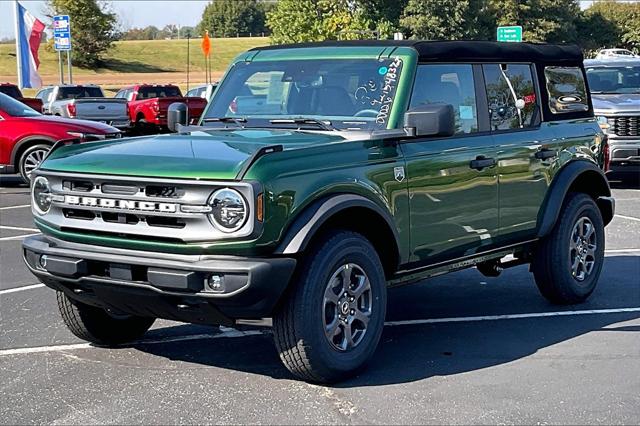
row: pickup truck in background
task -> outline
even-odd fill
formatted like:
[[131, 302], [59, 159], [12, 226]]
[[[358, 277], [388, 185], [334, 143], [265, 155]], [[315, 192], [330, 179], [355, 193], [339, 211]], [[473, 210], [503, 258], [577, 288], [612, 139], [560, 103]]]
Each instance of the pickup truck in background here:
[[3, 93], [23, 103], [38, 112], [42, 112], [43, 105], [41, 100], [36, 98], [25, 98], [20, 90], [17, 85], [10, 83], [0, 83], [0, 93]]
[[209, 101], [210, 101], [219, 83], [217, 81], [216, 83], [200, 85], [193, 88], [187, 91], [186, 97], [200, 97]]
[[50, 115], [96, 121], [108, 124], [120, 129], [130, 128], [130, 123], [126, 101], [121, 99], [107, 98], [100, 87], [95, 85], [61, 85], [44, 88], [35, 96], [43, 101], [43, 113]]
[[174, 103], [183, 103], [187, 105], [189, 113], [190, 122], [194, 123], [198, 121], [207, 104], [207, 100], [200, 97], [184, 97], [178, 87], [174, 85], [149, 85], [143, 84], [122, 88], [115, 96], [115, 98], [124, 99], [128, 101], [129, 118], [133, 126], [139, 134], [145, 134], [159, 131], [165, 131], [167, 128], [167, 112], [170, 105]]

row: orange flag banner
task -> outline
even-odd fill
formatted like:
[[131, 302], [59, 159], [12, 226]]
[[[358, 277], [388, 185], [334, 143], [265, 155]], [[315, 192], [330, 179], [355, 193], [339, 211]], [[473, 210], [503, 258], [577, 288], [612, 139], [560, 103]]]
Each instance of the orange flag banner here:
[[203, 52], [206, 57], [210, 56], [211, 47], [211, 43], [208, 31], [206, 31], [202, 41], [201, 46]]

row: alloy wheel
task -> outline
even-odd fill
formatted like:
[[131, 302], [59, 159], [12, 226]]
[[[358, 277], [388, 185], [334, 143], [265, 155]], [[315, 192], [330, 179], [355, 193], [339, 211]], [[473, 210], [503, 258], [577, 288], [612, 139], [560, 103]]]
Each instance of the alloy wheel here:
[[369, 322], [371, 318], [373, 301], [370, 281], [363, 269], [355, 263], [349, 263], [341, 266], [334, 272], [329, 280], [325, 289], [323, 307], [325, 336], [334, 349], [344, 352], [355, 348], [361, 343], [366, 333]]
[[23, 162], [23, 169], [26, 176], [30, 179], [32, 173], [40, 164], [44, 159], [48, 152], [48, 149], [38, 149], [30, 152], [25, 158]]
[[577, 221], [573, 228], [571, 235], [569, 249], [569, 257], [572, 276], [578, 281], [582, 282], [591, 274], [594, 269], [596, 262], [596, 257], [597, 241], [595, 227], [591, 220], [587, 217], [580, 217]]

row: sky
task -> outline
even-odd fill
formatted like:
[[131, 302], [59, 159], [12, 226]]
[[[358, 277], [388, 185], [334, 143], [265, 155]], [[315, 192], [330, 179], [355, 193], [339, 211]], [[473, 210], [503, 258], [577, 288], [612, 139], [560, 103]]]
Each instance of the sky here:
[[[111, 1], [114, 10], [118, 15], [125, 28], [138, 27], [144, 27], [151, 25], [161, 28], [169, 24], [194, 26], [199, 23], [203, 10], [210, 0], [120, 0]], [[0, 0], [0, 39], [14, 37], [14, 23], [13, 0]], [[21, 4], [35, 16], [46, 24], [48, 23], [44, 14], [46, 2], [42, 0], [20, 0]]]
[[[115, 0], [111, 2], [125, 29], [135, 27], [144, 27], [151, 25], [161, 28], [169, 24], [194, 26], [199, 23], [203, 10], [210, 0]], [[14, 37], [14, 27], [13, 0], [0, 0], [0, 39]], [[41, 0], [20, 0], [23, 5], [34, 15], [42, 21], [48, 23], [44, 17], [45, 1]], [[580, 1], [582, 9], [589, 6], [592, 1]]]

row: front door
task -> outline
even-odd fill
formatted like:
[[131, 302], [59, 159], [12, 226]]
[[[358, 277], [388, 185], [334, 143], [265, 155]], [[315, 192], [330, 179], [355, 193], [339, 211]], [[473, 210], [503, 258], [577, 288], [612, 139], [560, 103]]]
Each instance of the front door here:
[[469, 64], [425, 64], [418, 67], [410, 107], [431, 103], [443, 103], [453, 105], [456, 116], [457, 133], [453, 137], [441, 138], [427, 138], [407, 141], [401, 145], [406, 160], [410, 202], [412, 263], [430, 264], [471, 255], [493, 247], [498, 225], [497, 151], [492, 136], [487, 132], [480, 132], [476, 91], [477, 71], [474, 79], [474, 67]]

